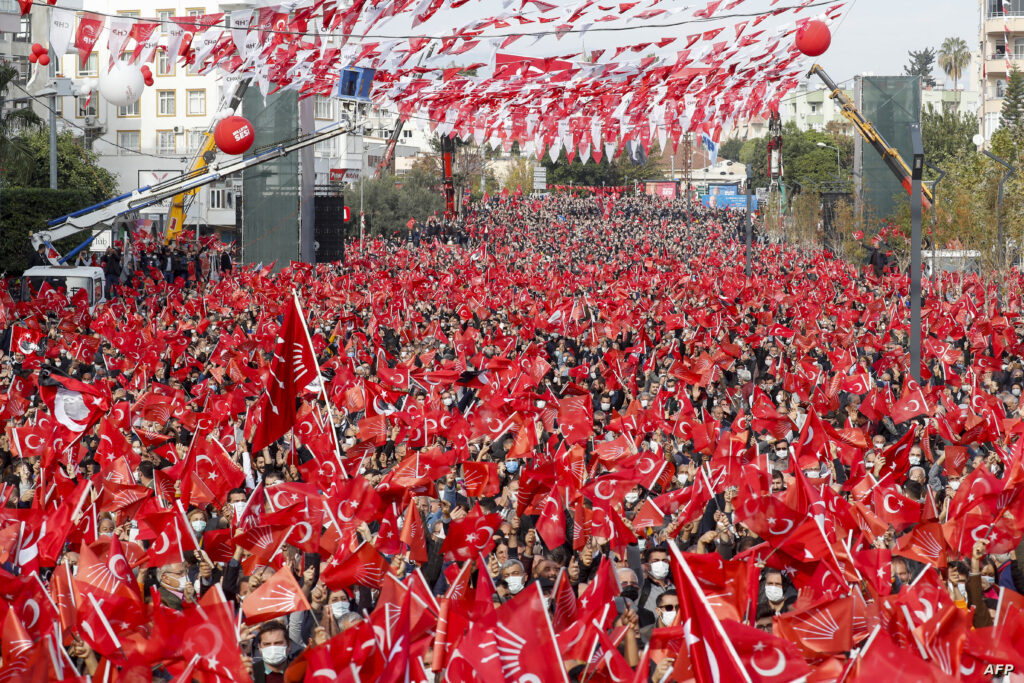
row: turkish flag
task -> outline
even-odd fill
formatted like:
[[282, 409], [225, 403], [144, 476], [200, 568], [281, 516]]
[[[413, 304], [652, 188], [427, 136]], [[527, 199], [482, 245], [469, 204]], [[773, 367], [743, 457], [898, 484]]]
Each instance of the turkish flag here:
[[303, 313], [293, 292], [280, 330], [262, 406], [263, 410], [253, 435], [250, 452], [257, 453], [281, 437], [296, 424], [296, 400], [310, 384], [319, 379], [319, 369], [306, 327]]
[[900, 532], [921, 520], [921, 504], [900, 494], [894, 487], [886, 487], [876, 486], [872, 491], [872, 500], [875, 513], [882, 521], [892, 525], [897, 532]]
[[901, 398], [893, 404], [890, 414], [894, 422], [899, 424], [919, 415], [929, 415], [931, 411], [920, 385], [908, 375], [907, 380], [904, 385]]
[[44, 333], [39, 330], [17, 325], [12, 328], [9, 351], [13, 354], [20, 353], [25, 356], [35, 354], [40, 351], [39, 346], [40, 341], [45, 337]]
[[514, 672], [513, 679], [543, 681], [549, 683], [557, 681], [569, 682], [557, 647], [548, 613], [545, 607], [539, 583], [535, 582], [500, 607], [495, 614], [496, 622], [492, 629], [481, 623], [477, 628], [486, 628], [492, 632], [497, 644], [497, 651], [502, 670], [507, 673]]
[[786, 683], [806, 677], [811, 671], [797, 647], [792, 643], [773, 635], [731, 619], [721, 621], [723, 629], [749, 673], [752, 681], [756, 683]]
[[679, 657], [673, 672], [677, 680], [686, 680], [685, 672], [675, 670], [685, 668], [688, 664], [697, 683], [710, 683], [723, 681], [751, 683], [752, 678], [700, 587], [684, 556], [673, 543], [668, 545], [672, 555], [672, 570], [679, 603], [679, 624], [683, 626], [685, 643], [688, 657]]
[[484, 515], [478, 506], [471, 513], [461, 520], [451, 522], [448, 531], [441, 548], [448, 560], [462, 561], [474, 557], [478, 554], [487, 554], [494, 547], [493, 533], [500, 527], [502, 520], [500, 513]]
[[354, 585], [360, 585], [375, 589], [379, 588], [384, 577], [390, 571], [390, 566], [386, 559], [371, 545], [363, 542], [356, 550], [343, 560], [338, 560], [337, 555], [332, 557], [322, 575], [325, 584], [333, 590], [347, 589]]
[[414, 503], [410, 502], [406, 510], [400, 537], [400, 540], [408, 546], [410, 551], [410, 558], [421, 564], [428, 562], [428, 554], [424, 529], [419, 511]]
[[585, 444], [593, 432], [593, 421], [592, 406], [589, 394], [582, 394], [565, 397], [558, 402], [558, 421], [561, 432], [568, 444]]
[[267, 581], [261, 585], [253, 592], [247, 595], [242, 603], [242, 610], [248, 623], [259, 623], [295, 612], [309, 610], [310, 606], [292, 572], [291, 567], [283, 566]]
[[564, 508], [560, 499], [553, 492], [545, 498], [538, 518], [536, 522], [535, 527], [548, 549], [554, 549], [564, 544], [566, 540]]
[[66, 429], [73, 439], [90, 429], [110, 407], [110, 395], [106, 387], [87, 384], [52, 370], [43, 370], [40, 375], [40, 395], [59, 425]]

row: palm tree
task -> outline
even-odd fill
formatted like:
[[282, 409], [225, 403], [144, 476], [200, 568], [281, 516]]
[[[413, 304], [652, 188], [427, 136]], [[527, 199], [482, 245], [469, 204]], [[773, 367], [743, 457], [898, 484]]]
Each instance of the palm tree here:
[[43, 121], [32, 110], [29, 106], [17, 107], [5, 112], [3, 102], [10, 84], [16, 81], [18, 73], [15, 67], [6, 61], [0, 61], [0, 171], [2, 176], [9, 179], [17, 175], [14, 171], [22, 168], [33, 162], [30, 151], [21, 138], [21, 134], [27, 130], [43, 126]]
[[969, 64], [971, 57], [969, 47], [964, 39], [957, 37], [949, 37], [944, 40], [938, 53], [938, 64], [948, 77], [952, 78], [954, 82], [954, 90], [956, 90], [958, 82], [962, 77], [965, 69]]

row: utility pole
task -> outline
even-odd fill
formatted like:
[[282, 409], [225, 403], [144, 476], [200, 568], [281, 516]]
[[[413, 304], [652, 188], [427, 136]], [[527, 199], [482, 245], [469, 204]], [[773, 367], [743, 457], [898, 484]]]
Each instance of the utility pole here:
[[746, 171], [747, 177], [746, 182], [747, 184], [745, 226], [746, 257], [745, 274], [748, 279], [751, 275], [751, 249], [752, 235], [751, 210], [752, 173], [752, 168], [750, 164], [746, 164]]
[[920, 124], [910, 124], [910, 130], [913, 155], [911, 174], [911, 219], [912, 223], [911, 246], [911, 289], [910, 294], [911, 302], [911, 337], [910, 341], [911, 367], [911, 374], [916, 381], [921, 382], [921, 259], [922, 181], [924, 161], [923, 145]]

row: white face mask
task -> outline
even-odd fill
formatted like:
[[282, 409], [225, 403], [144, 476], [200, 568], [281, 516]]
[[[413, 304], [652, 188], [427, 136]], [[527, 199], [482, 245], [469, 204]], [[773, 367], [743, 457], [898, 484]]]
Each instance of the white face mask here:
[[335, 602], [330, 605], [332, 614], [336, 620], [339, 620], [350, 611], [348, 600], [341, 600], [336, 602]]
[[909, 458], [909, 462], [910, 464], [915, 466], [920, 464], [921, 460], [920, 456], [910, 456]]
[[650, 402], [646, 399], [640, 399], [640, 404], [642, 408], [647, 408]]
[[966, 583], [962, 582], [960, 582], [956, 584], [957, 591], [963, 596], [966, 596]]
[[345, 445], [350, 447], [355, 445], [356, 443], [356, 438], [354, 437], [346, 437], [344, 441]]
[[663, 626], [671, 626], [675, 619], [676, 611], [674, 607], [664, 607], [660, 609], [660, 613], [659, 617], [660, 621]]
[[202, 534], [206, 530], [207, 524], [205, 520], [200, 519], [196, 519], [191, 522], [191, 526], [193, 530], [196, 534]]
[[260, 648], [260, 651], [264, 662], [273, 666], [279, 665], [285, 661], [287, 654], [286, 646], [280, 645], [274, 645]]
[[651, 575], [656, 579], [663, 579], [668, 575], [670, 567], [668, 562], [661, 560], [651, 563], [650, 570]]
[[611, 405], [610, 403], [604, 402], [601, 405], [602, 410], [607, 411], [610, 409]]
[[524, 580], [522, 576], [518, 575], [514, 575], [505, 578], [506, 583], [511, 593], [516, 594], [522, 590], [524, 586]]
[[236, 520], [241, 518], [244, 512], [246, 506], [246, 502], [235, 502], [231, 504], [233, 509]]
[[539, 400], [535, 402], [536, 408], [540, 409], [544, 408], [545, 404], [545, 401], [541, 400]]
[[987, 589], [991, 587], [995, 583], [995, 579], [993, 576], [983, 575], [981, 576], [984, 588]]
[[169, 579], [172, 583], [171, 588], [180, 592], [184, 592], [187, 587], [189, 583], [187, 576], [179, 576], [177, 577], [166, 577], [165, 580]]
[[634, 491], [630, 491], [625, 494], [625, 501], [630, 504], [635, 503], [639, 497], [638, 493]]
[[444, 398], [443, 401], [443, 405], [447, 407], [452, 405], [453, 401], [451, 398]]
[[686, 474], [680, 474], [676, 476], [676, 481], [681, 484], [685, 484], [688, 480], [688, 475]]
[[778, 602], [782, 601], [784, 593], [782, 586], [769, 585], [765, 585], [765, 595], [767, 600], [771, 602]]
[[950, 488], [954, 491], [955, 491], [959, 488], [960, 484], [960, 480], [950, 481], [949, 484]]

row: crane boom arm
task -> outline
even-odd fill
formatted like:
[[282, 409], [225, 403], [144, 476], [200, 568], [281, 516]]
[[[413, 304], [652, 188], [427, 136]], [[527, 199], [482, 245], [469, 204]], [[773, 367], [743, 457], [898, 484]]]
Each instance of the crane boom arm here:
[[248, 157], [227, 162], [211, 164], [203, 169], [156, 185], [142, 187], [51, 221], [48, 230], [35, 233], [31, 237], [33, 248], [90, 230], [95, 226], [109, 223], [119, 216], [142, 209], [180, 194], [194, 190], [223, 178], [286, 155], [299, 149], [324, 141], [351, 131], [354, 127], [342, 122], [338, 122], [299, 137], [287, 144], [280, 144], [265, 148]]
[[[808, 76], [817, 75], [830, 91], [830, 97], [839, 103], [841, 113], [854, 127], [863, 138], [876, 149], [886, 164], [909, 194], [911, 190], [911, 171], [896, 148], [892, 147], [870, 122], [860, 112], [849, 98], [817, 63], [808, 71]], [[933, 200], [933, 195], [930, 187], [922, 185], [922, 202], [925, 207], [931, 207]]]

